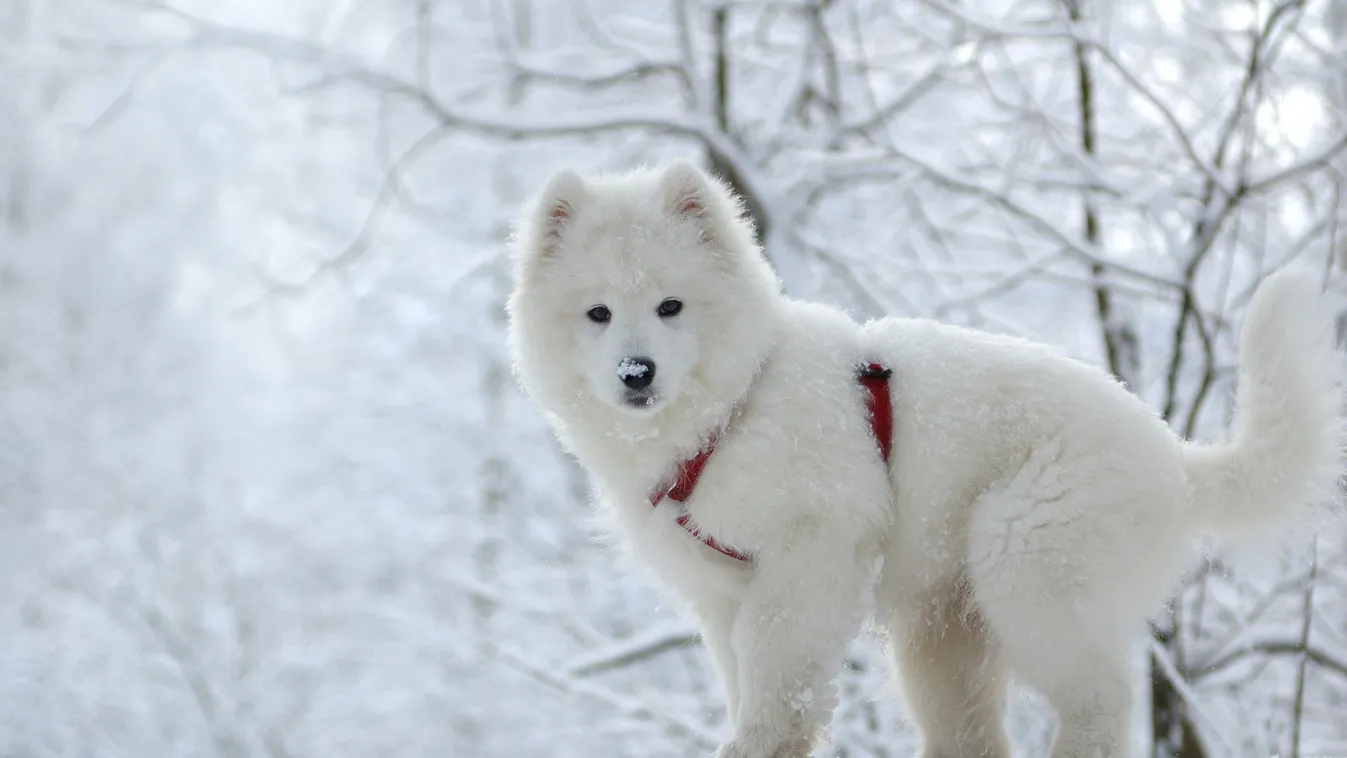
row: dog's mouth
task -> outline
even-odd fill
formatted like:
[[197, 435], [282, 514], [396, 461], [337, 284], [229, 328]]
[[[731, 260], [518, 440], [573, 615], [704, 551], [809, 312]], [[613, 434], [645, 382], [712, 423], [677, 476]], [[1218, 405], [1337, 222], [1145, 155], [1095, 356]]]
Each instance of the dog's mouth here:
[[629, 390], [624, 393], [623, 400], [623, 404], [630, 409], [641, 411], [649, 411], [654, 409], [658, 402], [659, 398], [655, 393], [649, 390]]

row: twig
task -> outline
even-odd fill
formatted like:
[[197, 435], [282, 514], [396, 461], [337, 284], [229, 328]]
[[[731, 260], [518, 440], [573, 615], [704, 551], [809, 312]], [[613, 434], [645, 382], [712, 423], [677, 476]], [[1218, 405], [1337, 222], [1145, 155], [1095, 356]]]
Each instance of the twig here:
[[1303, 651], [1297, 664], [1296, 686], [1292, 709], [1292, 729], [1290, 757], [1299, 758], [1303, 723], [1304, 699], [1307, 667], [1309, 660], [1309, 640], [1314, 614], [1314, 594], [1317, 575], [1317, 554], [1318, 540], [1316, 536], [1311, 547], [1311, 565], [1305, 590], [1302, 623], [1300, 638], [1300, 645]]
[[1195, 680], [1210, 676], [1254, 655], [1267, 656], [1284, 656], [1289, 655], [1302, 656], [1323, 670], [1331, 672], [1347, 679], [1347, 661], [1336, 657], [1332, 654], [1309, 645], [1302, 645], [1298, 640], [1293, 641], [1265, 641], [1252, 644], [1221, 657], [1191, 671], [1189, 676]]
[[701, 643], [699, 636], [683, 629], [661, 631], [618, 643], [612, 647], [587, 656], [571, 664], [568, 669], [571, 676], [585, 677], [629, 666], [658, 656], [668, 651], [697, 646]]
[[628, 717], [654, 723], [683, 738], [699, 751], [711, 752], [718, 744], [697, 726], [676, 715], [673, 710], [666, 708], [653, 708], [632, 697], [610, 692], [589, 682], [575, 679], [555, 672], [552, 668], [534, 663], [513, 649], [501, 644], [490, 643], [483, 646], [484, 652], [539, 681], [562, 692], [579, 695], [594, 700], [611, 709]]
[[1149, 642], [1150, 652], [1153, 660], [1185, 704], [1189, 718], [1196, 716], [1198, 720], [1204, 722], [1208, 732], [1214, 735], [1223, 742], [1228, 751], [1233, 747], [1227, 739], [1227, 730], [1222, 728], [1207, 712], [1202, 706], [1200, 699], [1177, 668], [1167, 649], [1156, 640], [1152, 638]]
[[241, 312], [250, 309], [267, 296], [295, 297], [307, 291], [312, 284], [323, 276], [337, 273], [365, 254], [368, 249], [378, 222], [386, 212], [400, 185], [400, 174], [446, 136], [448, 132], [443, 126], [437, 126], [418, 138], [389, 168], [356, 236], [341, 253], [318, 264], [308, 276], [297, 282], [280, 282], [273, 280], [264, 289], [262, 294], [236, 309]]

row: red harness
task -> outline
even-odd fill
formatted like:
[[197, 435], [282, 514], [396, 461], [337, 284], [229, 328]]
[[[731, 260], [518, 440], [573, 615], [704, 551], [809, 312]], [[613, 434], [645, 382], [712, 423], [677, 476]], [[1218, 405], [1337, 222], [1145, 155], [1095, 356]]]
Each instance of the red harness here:
[[[892, 444], [892, 407], [889, 383], [892, 371], [878, 363], [869, 363], [859, 368], [857, 379], [868, 392], [866, 401], [872, 432], [882, 459], [887, 466], [890, 457]], [[652, 506], [657, 506], [666, 498], [682, 503], [689, 498], [705, 466], [716, 447], [717, 439], [714, 434], [696, 455], [680, 463], [674, 483], [668, 489], [654, 492], [649, 499]], [[723, 544], [710, 535], [704, 535], [691, 521], [689, 514], [685, 512], [677, 518], [677, 523], [707, 546], [731, 558], [746, 562], [752, 560], [750, 555]]]

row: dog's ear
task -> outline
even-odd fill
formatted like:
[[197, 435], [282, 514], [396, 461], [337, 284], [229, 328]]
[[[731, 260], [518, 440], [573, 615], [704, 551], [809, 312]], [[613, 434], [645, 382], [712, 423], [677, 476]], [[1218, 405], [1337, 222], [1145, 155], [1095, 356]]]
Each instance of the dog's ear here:
[[526, 239], [527, 251], [537, 258], [549, 257], [559, 252], [564, 233], [572, 225], [578, 207], [582, 205], [588, 194], [588, 189], [583, 178], [574, 170], [564, 169], [553, 176], [547, 183], [535, 202], [533, 216], [530, 220], [530, 231]]
[[667, 212], [672, 218], [693, 221], [701, 233], [702, 241], [718, 248], [729, 249], [741, 242], [735, 233], [742, 227], [749, 229], [748, 244], [751, 245], [751, 229], [743, 218], [742, 204], [730, 189], [721, 181], [707, 174], [689, 160], [679, 159], [668, 163], [661, 175], [662, 198]]
[[721, 199], [715, 196], [717, 188], [712, 186], [713, 182], [701, 169], [686, 159], [680, 159], [670, 162], [665, 168], [661, 178], [667, 211], [671, 216], [704, 221], [710, 218], [713, 212], [713, 204]]

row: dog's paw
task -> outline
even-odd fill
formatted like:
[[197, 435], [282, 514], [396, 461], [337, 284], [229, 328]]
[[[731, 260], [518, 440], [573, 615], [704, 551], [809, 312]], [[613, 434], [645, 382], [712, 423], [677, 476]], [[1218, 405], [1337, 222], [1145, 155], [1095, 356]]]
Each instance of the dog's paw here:
[[776, 751], [765, 751], [761, 746], [753, 745], [741, 740], [733, 740], [722, 745], [716, 753], [714, 758], [775, 758]]
[[809, 758], [812, 751], [813, 739], [807, 736], [771, 735], [749, 733], [732, 739], [720, 747], [714, 758]]

